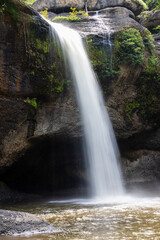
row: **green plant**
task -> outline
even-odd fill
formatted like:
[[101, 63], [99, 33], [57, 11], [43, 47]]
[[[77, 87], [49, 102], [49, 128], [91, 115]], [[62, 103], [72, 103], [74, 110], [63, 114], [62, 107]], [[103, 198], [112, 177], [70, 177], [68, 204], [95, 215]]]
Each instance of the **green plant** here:
[[144, 0], [144, 1], [147, 5], [149, 9], [149, 10], [160, 9], [160, 0]]
[[30, 104], [30, 105], [36, 109], [37, 109], [38, 105], [36, 99], [36, 98], [29, 99], [31, 98], [27, 97], [26, 102]]
[[40, 11], [40, 14], [47, 19], [49, 19], [48, 14], [48, 8], [44, 9], [46, 10]]
[[155, 28], [153, 28], [153, 33], [159, 33], [160, 31], [160, 25], [159, 25]]
[[135, 2], [141, 5], [142, 6], [144, 10], [148, 9], [148, 7], [146, 3], [142, 0], [132, 0]]
[[2, 14], [2, 16], [7, 8], [6, 4], [5, 3], [1, 5], [0, 8], [0, 14]]
[[25, 3], [28, 4], [32, 4], [37, 0], [25, 0]]
[[152, 36], [151, 32], [147, 29], [145, 29], [142, 33], [141, 31], [141, 36], [142, 36], [145, 47], [145, 49], [146, 47], [148, 51], [152, 54], [154, 54], [155, 47], [154, 42], [153, 36]]
[[140, 30], [132, 29], [134, 28], [130, 28], [126, 30], [122, 30], [115, 40], [115, 52], [119, 59], [121, 63], [129, 63], [134, 66], [135, 65], [139, 64], [143, 64], [144, 58], [144, 50], [145, 46], [144, 45], [143, 40], [139, 31]]
[[86, 45], [89, 57], [94, 70], [98, 76], [98, 77], [103, 88], [103, 92], [106, 94], [109, 94], [109, 86], [119, 73], [119, 65], [117, 61], [117, 57], [113, 54], [111, 57], [110, 49], [108, 45], [103, 45], [99, 37], [91, 37], [91, 36], [86, 38]]
[[146, 70], [147, 73], [153, 74], [157, 74], [158, 70], [158, 64], [159, 66], [158, 61], [158, 57], [154, 55], [153, 55], [148, 58], [148, 62]]
[[131, 119], [131, 114], [135, 111], [140, 107], [140, 103], [139, 103], [135, 101], [134, 101], [130, 103], [126, 103], [125, 106], [125, 110], [126, 116], [127, 116], [130, 121]]
[[71, 8], [73, 7], [69, 8], [73, 11], [69, 12], [69, 15], [67, 16], [60, 16], [56, 17], [53, 19], [51, 20], [57, 22], [62, 22], [66, 21], [71, 22], [79, 22], [83, 20], [81, 18], [76, 15], [79, 14], [77, 15], [82, 15], [86, 17], [87, 17], [88, 20], [88, 13], [84, 11], [77, 11], [76, 8]]

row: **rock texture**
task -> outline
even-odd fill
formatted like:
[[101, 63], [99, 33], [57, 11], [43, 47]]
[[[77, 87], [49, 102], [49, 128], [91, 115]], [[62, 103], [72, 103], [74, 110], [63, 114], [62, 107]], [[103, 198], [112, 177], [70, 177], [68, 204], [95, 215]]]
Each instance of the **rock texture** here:
[[[124, 177], [127, 183], [132, 184], [138, 183], [138, 184], [150, 182], [155, 183], [158, 181], [160, 181], [159, 170], [160, 172], [160, 153], [159, 151], [139, 150], [140, 151], [131, 152], [127, 152], [125, 155], [126, 158], [123, 159], [124, 165]], [[153, 173], [154, 171], [154, 175]]]
[[40, 233], [44, 233], [57, 232], [57, 230], [50, 224], [44, 221], [39, 217], [38, 217], [35, 215], [27, 213], [21, 212], [4, 210], [0, 210], [0, 223], [1, 221], [0, 228], [0, 235], [12, 235], [27, 234], [27, 233], [31, 234]]
[[[82, 36], [93, 35], [97, 35], [103, 38], [104, 34], [108, 34], [108, 31], [110, 31], [112, 35], [113, 35], [120, 32], [123, 28], [130, 28], [134, 27], [140, 30], [143, 28], [135, 19], [134, 20], [135, 16], [131, 11], [126, 8], [122, 7], [114, 7], [110, 8], [106, 8], [97, 12], [98, 13], [93, 11], [89, 12], [90, 18], [89, 23], [88, 21], [76, 22], [72, 22], [68, 24], [66, 23], [64, 24], [68, 25], [74, 29], [78, 30], [82, 35]], [[97, 19], [97, 13], [99, 17]]]
[[140, 24], [147, 28], [152, 29], [158, 26], [159, 24], [160, 26], [160, 11], [158, 10], [153, 10], [151, 11], [145, 11], [140, 14], [137, 18], [139, 20]]
[[[129, 0], [112, 0], [108, 1], [104, 0], [101, 1], [97, 0], [88, 0], [87, 2], [88, 10], [99, 10], [103, 8], [109, 7], [113, 7], [118, 6], [125, 7], [129, 9], [135, 13], [137, 15], [147, 6], [138, 0], [137, 1]], [[49, 0], [51, 1], [45, 0], [36, 0], [38, 1], [34, 2], [32, 6], [38, 11], [44, 10], [46, 8], [54, 12], [59, 12], [68, 11], [70, 7], [74, 7], [80, 10], [81, 8], [81, 10], [85, 8], [85, 2], [84, 0], [64, 1], [63, 0], [59, 1], [55, 0], [57, 1]]]
[[[0, 27], [1, 31], [0, 38], [0, 116], [1, 120], [0, 129], [0, 170], [11, 165], [17, 158], [24, 154], [25, 150], [29, 148], [31, 145], [28, 140], [29, 137], [33, 136], [36, 125], [36, 110], [31, 105], [26, 102], [26, 98], [37, 98], [39, 101], [48, 102], [48, 98], [58, 98], [60, 94], [57, 94], [57, 90], [60, 85], [64, 75], [57, 73], [57, 77], [55, 81], [56, 72], [50, 65], [52, 62], [52, 56], [49, 55], [49, 26], [32, 8], [28, 7], [20, 1], [16, 0], [9, 0], [6, 4], [5, 0], [1, 2], [2, 8], [2, 13], [0, 16]], [[62, 61], [57, 56], [56, 62]], [[52, 103], [50, 107], [52, 109]], [[59, 75], [60, 81], [58, 78]]]

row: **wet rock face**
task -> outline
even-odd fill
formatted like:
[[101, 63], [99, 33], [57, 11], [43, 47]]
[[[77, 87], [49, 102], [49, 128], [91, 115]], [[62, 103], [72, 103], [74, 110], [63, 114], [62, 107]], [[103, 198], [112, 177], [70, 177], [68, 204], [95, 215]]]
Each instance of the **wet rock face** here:
[[[108, 31], [110, 31], [112, 35], [115, 34], [119, 33], [123, 28], [130, 28], [134, 27], [138, 29], [142, 29], [142, 26], [136, 21], [135, 20], [135, 15], [131, 11], [126, 8], [122, 7], [111, 7], [99, 11], [97, 12], [92, 12], [94, 11], [89, 12], [90, 17], [90, 21], [75, 22], [75, 23], [72, 22], [65, 25], [69, 25], [72, 28], [78, 30], [81, 34], [82, 32], [82, 37], [85, 33], [85, 36], [90, 34], [94, 35], [98, 35], [102, 37], [103, 39], [104, 34], [108, 34]], [[98, 12], [98, 14], [99, 18], [97, 18], [97, 14]]]
[[[28, 96], [34, 93], [41, 94], [44, 88], [44, 78], [38, 74], [41, 65], [41, 73], [43, 72], [44, 76], [47, 77], [47, 68], [42, 67], [43, 63], [43, 59], [48, 60], [45, 55], [44, 49], [41, 49], [42, 42], [44, 45], [49, 32], [48, 26], [33, 9], [26, 7], [26, 5], [19, 1], [11, 0], [4, 3], [4, 7], [0, 16], [0, 30], [1, 28], [0, 40], [0, 94], [7, 95]], [[33, 53], [33, 48], [36, 54], [36, 49], [39, 50], [39, 55], [38, 53], [35, 60]], [[39, 86], [37, 86], [36, 77], [39, 77]]]
[[[34, 94], [34, 96], [41, 94], [43, 89], [45, 92], [43, 77], [39, 77], [39, 84], [37, 84], [38, 71], [36, 65], [38, 63], [31, 61], [33, 46], [30, 41], [32, 38], [32, 34], [37, 36], [42, 34], [44, 38], [48, 32], [48, 27], [34, 10], [28, 7], [20, 1], [12, 0], [8, 1], [1, 1], [0, 6], [1, 10], [0, 19], [0, 89], [0, 116], [1, 120], [0, 129], [0, 169], [8, 166], [14, 162], [18, 153], [30, 146], [26, 138], [30, 136], [31, 125], [34, 121], [35, 112], [33, 108], [25, 102], [27, 96]], [[45, 41], [40, 38], [39, 41]], [[44, 73], [47, 70], [43, 68]]]
[[126, 153], [124, 158], [123, 159], [123, 173], [125, 181], [126, 182], [129, 184], [133, 184], [137, 183], [141, 184], [142, 183], [146, 183], [148, 182], [155, 183], [160, 180], [159, 171], [160, 173], [160, 153], [159, 151], [139, 150], [140, 151], [128, 152]]
[[[26, 102], [26, 98], [37, 98], [37, 101], [48, 102], [49, 97], [53, 99], [51, 102], [60, 97], [61, 99], [60, 93], [57, 92], [64, 88], [63, 87], [64, 78], [62, 69], [63, 67], [62, 61], [59, 56], [53, 53], [53, 57], [56, 64], [52, 64], [52, 56], [49, 55], [49, 25], [41, 18], [37, 12], [20, 1], [16, 0], [10, 0], [8, 1], [1, 1], [0, 6], [2, 13], [0, 16], [0, 116], [1, 120], [0, 129], [0, 171], [14, 163], [17, 158], [24, 154], [25, 150], [29, 148], [30, 144], [28, 138], [33, 136], [36, 127], [40, 128], [37, 121], [42, 124], [41, 117], [38, 121], [36, 118], [36, 109]], [[52, 132], [49, 128], [44, 133]], [[54, 107], [50, 106], [53, 115]], [[41, 115], [45, 111], [42, 106]], [[42, 126], [41, 135], [45, 127]], [[45, 119], [47, 123], [47, 117], [45, 113]]]
[[39, 217], [38, 217], [35, 215], [27, 213], [21, 212], [4, 210], [0, 210], [0, 223], [1, 221], [0, 228], [0, 235], [11, 235], [11, 236], [15, 234], [24, 234], [28, 232], [33, 234], [38, 233], [43, 233], [55, 232], [59, 231], [57, 230], [50, 224], [44, 221]]
[[[51, 1], [45, 0], [37, 0], [32, 6], [38, 11], [44, 10], [46, 8], [54, 12], [59, 12], [68, 11], [70, 7], [74, 7], [80, 10], [81, 9], [82, 11], [85, 7], [85, 1], [83, 0], [64, 1], [62, 0], [61, 1], [55, 0], [57, 1], [49, 0]], [[88, 0], [87, 4], [88, 8], [88, 10], [98, 10], [103, 8], [110, 7], [120, 6], [125, 7], [129, 9], [135, 13], [136, 15], [140, 13], [144, 8], [144, 6], [140, 1], [126, 0], [112, 0], [108, 1], [104, 0], [101, 1], [97, 0]]]

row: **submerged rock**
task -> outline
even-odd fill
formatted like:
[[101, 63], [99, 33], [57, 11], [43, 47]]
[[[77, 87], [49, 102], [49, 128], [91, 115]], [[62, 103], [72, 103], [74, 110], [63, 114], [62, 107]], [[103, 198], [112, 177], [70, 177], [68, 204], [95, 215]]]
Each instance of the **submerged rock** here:
[[46, 222], [41, 218], [33, 214], [31, 214], [23, 212], [12, 211], [4, 210], [0, 210], [0, 235], [10, 235], [29, 234], [44, 233], [59, 232], [52, 225]]

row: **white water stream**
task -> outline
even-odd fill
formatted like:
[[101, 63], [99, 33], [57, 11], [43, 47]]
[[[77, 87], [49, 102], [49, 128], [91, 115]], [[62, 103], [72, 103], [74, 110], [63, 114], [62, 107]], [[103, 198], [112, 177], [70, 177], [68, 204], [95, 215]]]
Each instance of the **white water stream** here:
[[123, 187], [120, 169], [118, 161], [119, 157], [119, 153], [116, 141], [112, 127], [103, 99], [96, 77], [86, 53], [80, 35], [75, 31], [60, 24], [49, 22], [50, 24], [53, 37], [55, 40], [55, 31], [59, 40], [64, 55], [69, 64], [76, 91], [82, 120], [84, 128], [85, 143], [90, 177], [91, 198], [101, 199], [103, 201], [108, 198], [123, 195]]

